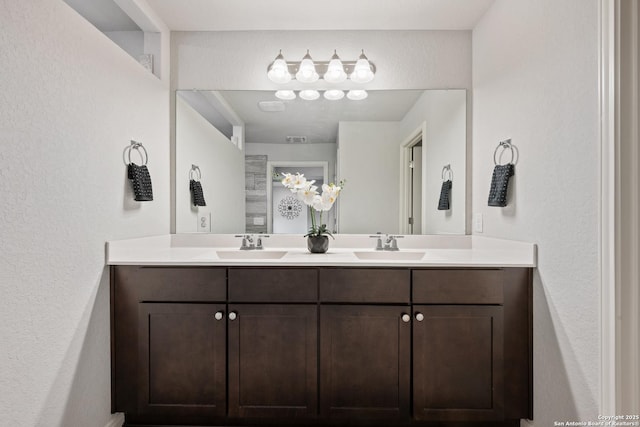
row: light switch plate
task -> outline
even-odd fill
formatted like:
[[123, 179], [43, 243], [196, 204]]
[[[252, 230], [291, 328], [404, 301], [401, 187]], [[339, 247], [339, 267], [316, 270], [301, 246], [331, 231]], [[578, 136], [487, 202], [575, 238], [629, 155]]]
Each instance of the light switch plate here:
[[211, 232], [211, 212], [199, 212], [198, 214], [197, 221], [198, 219], [197, 226], [197, 231], [200, 232]]
[[483, 233], [483, 214], [481, 213], [475, 213], [473, 222], [474, 224], [474, 232], [479, 233]]

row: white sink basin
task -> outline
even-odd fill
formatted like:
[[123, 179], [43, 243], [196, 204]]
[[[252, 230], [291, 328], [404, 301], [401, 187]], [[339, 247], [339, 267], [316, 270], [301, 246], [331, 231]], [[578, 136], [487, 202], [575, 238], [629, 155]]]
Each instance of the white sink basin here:
[[251, 250], [246, 251], [240, 250], [232, 250], [230, 251], [216, 251], [217, 256], [222, 259], [250, 259], [259, 260], [280, 259], [288, 252], [284, 251]]
[[422, 259], [426, 252], [415, 252], [393, 251], [367, 251], [365, 252], [354, 252], [355, 256], [360, 259], [363, 260], [418, 260]]

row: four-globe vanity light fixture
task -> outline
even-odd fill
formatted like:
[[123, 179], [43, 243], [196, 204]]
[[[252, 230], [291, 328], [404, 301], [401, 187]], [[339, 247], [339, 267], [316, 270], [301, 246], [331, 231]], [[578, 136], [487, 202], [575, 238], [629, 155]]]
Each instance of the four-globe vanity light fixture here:
[[[342, 61], [335, 50], [329, 62], [314, 62], [308, 50], [300, 62], [287, 62], [280, 51], [276, 58], [268, 67], [267, 76], [272, 82], [280, 84], [288, 84], [293, 78], [302, 83], [313, 83], [319, 80], [321, 75], [323, 80], [328, 83], [341, 83], [349, 79], [355, 83], [361, 84], [371, 82], [375, 75], [375, 66], [368, 60], [363, 50], [357, 61]], [[330, 100], [339, 100], [345, 96], [344, 91], [337, 89], [329, 89], [324, 91], [324, 98]], [[300, 98], [307, 100], [314, 100], [320, 97], [319, 91], [314, 89], [306, 89], [299, 92]], [[366, 91], [362, 89], [348, 91], [347, 98], [353, 100], [364, 100], [368, 95]], [[276, 95], [279, 99], [291, 100], [296, 98], [296, 93], [292, 90], [277, 90]]]

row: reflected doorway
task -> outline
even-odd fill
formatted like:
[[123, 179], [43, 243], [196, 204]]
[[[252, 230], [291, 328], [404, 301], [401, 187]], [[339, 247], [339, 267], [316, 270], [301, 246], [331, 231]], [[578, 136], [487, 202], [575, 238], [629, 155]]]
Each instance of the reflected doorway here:
[[400, 144], [401, 149], [400, 186], [400, 230], [401, 234], [422, 234], [425, 226], [424, 203], [423, 196], [424, 192], [425, 174], [424, 168], [426, 155], [423, 138], [426, 133], [426, 122], [424, 122], [415, 130]]
[[[308, 162], [274, 161], [267, 163], [267, 207], [267, 233], [306, 234], [311, 226], [311, 220], [308, 207], [286, 188], [281, 183], [282, 173], [301, 173], [309, 180], [315, 180], [315, 185], [320, 193], [322, 184], [328, 182], [328, 162]], [[326, 218], [323, 222], [331, 225], [334, 218]]]
[[410, 147], [410, 159], [409, 164], [410, 178], [409, 183], [410, 187], [409, 192], [410, 215], [408, 221], [408, 234], [422, 234], [422, 153], [423, 147], [421, 135], [420, 138], [415, 144]]

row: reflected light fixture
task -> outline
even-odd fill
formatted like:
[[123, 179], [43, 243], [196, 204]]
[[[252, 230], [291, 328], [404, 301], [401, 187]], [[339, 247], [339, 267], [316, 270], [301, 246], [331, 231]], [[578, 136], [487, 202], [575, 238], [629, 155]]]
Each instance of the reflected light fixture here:
[[306, 54], [303, 58], [300, 64], [299, 70], [296, 74], [296, 79], [301, 82], [306, 83], [313, 83], [319, 79], [319, 75], [316, 70], [315, 65], [309, 53], [308, 49]]
[[319, 98], [320, 96], [319, 92], [316, 90], [311, 89], [307, 89], [299, 92], [299, 95], [301, 99], [308, 100], [315, 100]]
[[326, 90], [324, 93], [324, 98], [328, 100], [338, 100], [342, 99], [345, 95], [343, 91], [342, 90], [334, 89], [329, 89], [331, 90]]
[[367, 98], [368, 97], [368, 93], [364, 90], [350, 90], [347, 94], [347, 98], [354, 101], [363, 100]]
[[270, 80], [275, 83], [282, 84], [287, 83], [291, 81], [292, 77], [289, 71], [287, 62], [285, 61], [281, 50], [277, 56], [274, 61], [269, 67], [267, 75]]
[[372, 81], [374, 77], [374, 73], [368, 59], [362, 49], [362, 52], [354, 67], [354, 71], [351, 73], [350, 78], [353, 82], [360, 83], [366, 83]]
[[326, 82], [333, 83], [341, 83], [347, 79], [347, 75], [344, 69], [343, 64], [338, 55], [336, 50], [334, 50], [334, 54], [331, 59], [328, 65], [327, 70], [323, 77]]
[[275, 94], [276, 97], [282, 100], [292, 100], [296, 98], [296, 93], [292, 90], [277, 90]]

